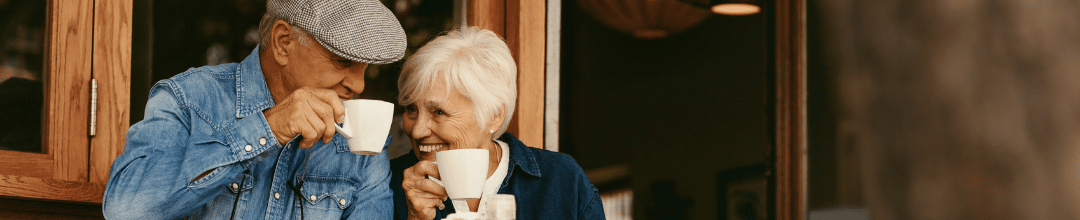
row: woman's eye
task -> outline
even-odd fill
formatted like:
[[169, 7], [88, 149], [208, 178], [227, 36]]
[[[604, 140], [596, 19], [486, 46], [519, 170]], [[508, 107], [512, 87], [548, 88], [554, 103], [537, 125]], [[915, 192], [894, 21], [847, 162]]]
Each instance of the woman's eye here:
[[446, 115], [446, 112], [440, 109], [438, 109], [434, 111], [434, 114], [437, 115]]
[[405, 111], [409, 113], [413, 113], [417, 112], [417, 109], [415, 105], [409, 105], [405, 107]]

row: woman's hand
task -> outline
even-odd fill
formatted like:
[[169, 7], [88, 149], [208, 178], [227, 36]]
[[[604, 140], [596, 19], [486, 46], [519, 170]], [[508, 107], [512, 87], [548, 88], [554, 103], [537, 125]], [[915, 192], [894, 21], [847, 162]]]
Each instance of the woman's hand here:
[[434, 181], [427, 179], [427, 175], [436, 178], [440, 178], [436, 164], [429, 161], [421, 161], [413, 166], [405, 170], [402, 186], [405, 192], [409, 211], [408, 215], [410, 220], [430, 220], [435, 218], [436, 214], [435, 208], [444, 209], [443, 203], [447, 198], [447, 194], [444, 188]]

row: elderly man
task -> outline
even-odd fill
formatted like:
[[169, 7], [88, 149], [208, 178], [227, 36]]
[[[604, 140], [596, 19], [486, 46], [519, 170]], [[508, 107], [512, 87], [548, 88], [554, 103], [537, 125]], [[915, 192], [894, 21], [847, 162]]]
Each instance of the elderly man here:
[[391, 219], [393, 195], [387, 186], [390, 178], [387, 154], [364, 156], [350, 153], [343, 137], [335, 133], [333, 123], [340, 122], [345, 111], [341, 103], [364, 90], [364, 71], [369, 64], [383, 64], [402, 59], [406, 44], [402, 27], [388, 9], [377, 0], [270, 0], [259, 28], [262, 42], [243, 62], [196, 68], [159, 82], [152, 89], [143, 119], [128, 130], [124, 153], [113, 164], [104, 199], [104, 216], [111, 219], [224, 219]]

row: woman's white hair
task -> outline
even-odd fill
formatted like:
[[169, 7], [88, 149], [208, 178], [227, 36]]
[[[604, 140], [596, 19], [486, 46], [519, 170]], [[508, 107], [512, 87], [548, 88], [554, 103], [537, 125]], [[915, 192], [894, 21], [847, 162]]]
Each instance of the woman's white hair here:
[[466, 27], [452, 30], [445, 34], [434, 39], [422, 47], [405, 62], [398, 83], [399, 94], [398, 103], [404, 106], [412, 104], [437, 80], [443, 80], [448, 88], [458, 92], [472, 101], [480, 129], [485, 130], [485, 126], [496, 117], [501, 109], [505, 107], [503, 124], [492, 135], [491, 139], [496, 139], [505, 132], [515, 107], [517, 94], [516, 82], [517, 70], [516, 64], [505, 42], [493, 32], [475, 27]]

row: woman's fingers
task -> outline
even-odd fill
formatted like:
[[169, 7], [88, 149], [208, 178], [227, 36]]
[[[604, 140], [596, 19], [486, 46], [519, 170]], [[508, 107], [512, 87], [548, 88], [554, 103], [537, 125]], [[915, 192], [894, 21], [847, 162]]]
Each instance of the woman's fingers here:
[[427, 161], [422, 161], [411, 167], [406, 169], [403, 173], [404, 174], [402, 186], [406, 191], [413, 190], [417, 190], [440, 199], [440, 201], [445, 199], [447, 195], [445, 188], [434, 181], [427, 178], [427, 176], [438, 176], [437, 168], [435, 164]]
[[439, 175], [438, 168], [437, 164], [429, 161], [420, 161], [411, 168], [416, 168], [416, 171], [420, 172], [420, 176], [426, 179], [427, 175], [437, 179], [441, 179], [441, 176]]
[[432, 180], [426, 179], [419, 179], [416, 184], [416, 188], [430, 194], [437, 196], [442, 200], [445, 200], [448, 194], [443, 186], [439, 184]]
[[409, 206], [409, 215], [411, 220], [414, 215], [419, 219], [433, 219], [435, 216], [435, 208], [443, 209], [442, 200], [437, 196], [418, 189], [414, 189], [412, 190], [406, 190], [406, 195], [407, 203]]

